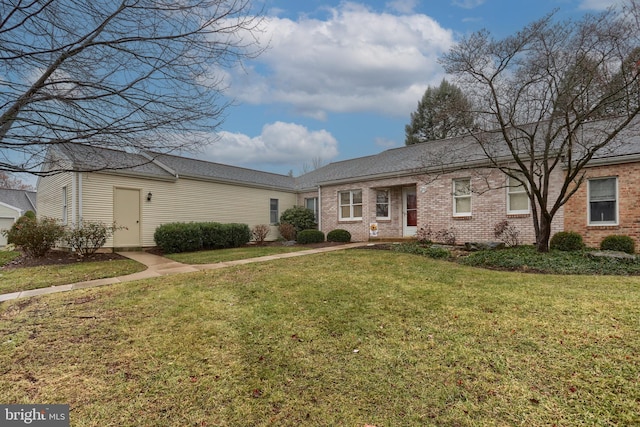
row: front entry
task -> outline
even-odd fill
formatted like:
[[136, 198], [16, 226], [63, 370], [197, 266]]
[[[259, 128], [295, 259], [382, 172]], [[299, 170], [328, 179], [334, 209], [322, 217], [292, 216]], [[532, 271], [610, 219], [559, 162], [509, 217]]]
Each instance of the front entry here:
[[141, 201], [140, 190], [136, 189], [116, 188], [114, 196], [114, 218], [115, 224], [118, 228], [114, 233], [114, 247], [137, 247], [141, 246], [140, 235], [140, 205]]
[[402, 189], [403, 199], [403, 237], [412, 237], [416, 235], [417, 231], [417, 202], [416, 187], [406, 187]]

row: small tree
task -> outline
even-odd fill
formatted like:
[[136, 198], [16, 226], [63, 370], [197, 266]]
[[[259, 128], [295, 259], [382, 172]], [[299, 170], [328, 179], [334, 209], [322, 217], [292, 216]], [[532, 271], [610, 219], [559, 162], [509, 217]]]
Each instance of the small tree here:
[[473, 116], [471, 112], [471, 104], [460, 88], [443, 79], [439, 87], [435, 88], [428, 86], [415, 112], [411, 113], [411, 122], [405, 128], [406, 139], [405, 144], [410, 145], [462, 135], [473, 127]]

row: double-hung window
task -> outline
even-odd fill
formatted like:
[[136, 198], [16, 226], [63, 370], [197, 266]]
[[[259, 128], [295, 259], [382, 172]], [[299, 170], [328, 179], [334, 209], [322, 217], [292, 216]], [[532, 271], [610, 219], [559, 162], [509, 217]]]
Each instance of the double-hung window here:
[[376, 219], [382, 220], [386, 220], [390, 219], [390, 195], [388, 189], [376, 190]]
[[588, 207], [589, 211], [588, 216], [590, 225], [617, 225], [618, 221], [617, 184], [617, 178], [613, 177], [606, 178], [590, 179], [588, 182], [588, 198], [589, 196]]
[[312, 210], [314, 213], [314, 220], [317, 224], [318, 220], [318, 197], [313, 197], [315, 198], [306, 198], [305, 201], [305, 207], [308, 209]]
[[519, 180], [513, 177], [508, 177], [507, 194], [507, 214], [528, 214], [530, 210], [530, 204], [529, 197], [526, 190], [527, 190], [524, 184], [524, 176], [520, 175]]
[[471, 180], [468, 178], [464, 179], [453, 179], [453, 216], [461, 217], [462, 216], [471, 216], [472, 211], [471, 208]]
[[279, 220], [278, 201], [278, 199], [270, 199], [270, 223], [273, 224], [277, 224]]
[[339, 192], [339, 220], [362, 220], [362, 190], [351, 190], [347, 191]]
[[65, 226], [66, 225], [68, 221], [68, 197], [67, 186], [63, 186], [65, 187], [62, 187], [62, 213], [61, 211], [62, 217], [62, 222]]

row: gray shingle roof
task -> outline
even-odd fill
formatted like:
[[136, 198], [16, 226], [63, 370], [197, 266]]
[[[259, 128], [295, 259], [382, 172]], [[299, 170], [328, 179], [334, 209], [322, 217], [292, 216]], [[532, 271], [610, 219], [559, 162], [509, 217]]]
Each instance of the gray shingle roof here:
[[29, 210], [36, 212], [36, 192], [34, 191], [7, 189], [0, 189], [0, 202], [4, 203], [13, 207], [20, 209], [23, 213]]
[[168, 166], [180, 176], [212, 180], [221, 182], [240, 183], [290, 191], [294, 191], [294, 178], [284, 175], [216, 163], [172, 155], [156, 153], [147, 153], [161, 164]]

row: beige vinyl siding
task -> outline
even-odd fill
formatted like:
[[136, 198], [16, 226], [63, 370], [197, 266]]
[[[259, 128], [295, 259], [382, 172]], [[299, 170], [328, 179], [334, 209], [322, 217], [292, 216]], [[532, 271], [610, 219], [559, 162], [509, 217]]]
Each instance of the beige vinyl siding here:
[[[141, 215], [142, 245], [146, 247], [155, 246], [153, 235], [159, 225], [171, 222], [212, 221], [224, 223], [244, 223], [252, 227], [258, 224], [269, 224], [269, 202], [273, 197], [279, 200], [280, 213], [295, 205], [296, 197], [294, 193], [210, 182], [183, 178], [173, 182], [98, 173], [88, 174], [84, 173], [82, 182], [83, 198], [82, 214], [85, 220], [97, 220], [109, 224], [113, 222], [113, 205], [114, 191], [115, 187], [124, 188], [139, 189], [141, 194]], [[277, 238], [277, 230], [273, 227], [269, 238]], [[114, 242], [110, 239], [105, 246], [112, 247]], [[146, 200], [148, 192], [152, 193], [151, 201]]]
[[72, 193], [72, 180], [73, 174], [68, 172], [39, 178], [38, 185], [38, 190], [36, 196], [38, 211], [38, 217], [44, 217], [55, 218], [63, 221], [66, 219], [62, 217], [62, 190], [66, 185], [67, 191], [67, 216], [66, 221], [69, 222], [73, 219], [71, 218], [72, 208], [72, 202], [74, 199]]
[[10, 218], [17, 219], [20, 215], [20, 214], [19, 210], [0, 204], [0, 218]]

